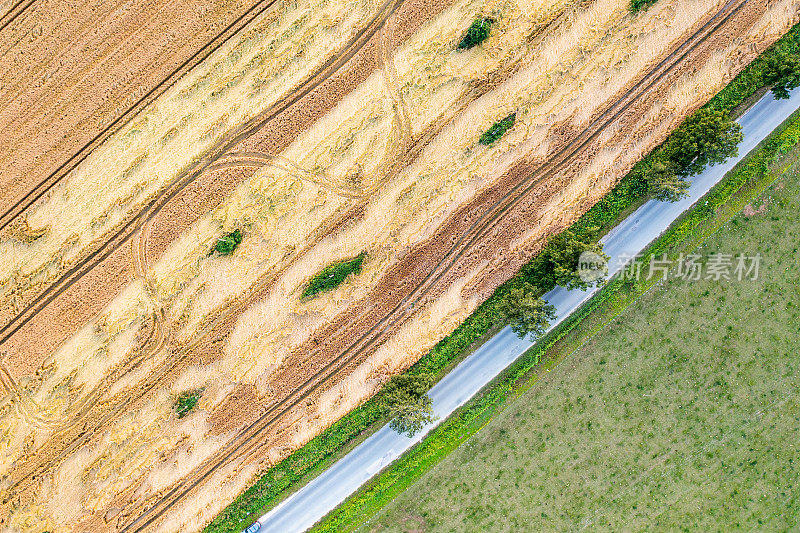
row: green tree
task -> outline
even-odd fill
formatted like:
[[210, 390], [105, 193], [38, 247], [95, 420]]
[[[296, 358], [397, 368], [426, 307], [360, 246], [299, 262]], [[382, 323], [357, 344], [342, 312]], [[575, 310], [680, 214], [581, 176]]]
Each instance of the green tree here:
[[431, 404], [431, 400], [427, 393], [432, 383], [432, 376], [425, 374], [405, 374], [393, 376], [385, 386], [378, 398], [379, 405], [392, 417], [390, 427], [399, 433], [411, 437], [427, 424], [435, 420]]
[[647, 160], [642, 162], [635, 167], [631, 173], [647, 184], [647, 193], [655, 199], [663, 201], [675, 201], [686, 196], [690, 183], [685, 179], [700, 172], [710, 163], [721, 163], [738, 152], [738, 144], [742, 141], [741, 127], [736, 123], [723, 111], [703, 108], [692, 115], [671, 135], [668, 141]]
[[566, 230], [552, 237], [538, 256], [523, 269], [525, 279], [531, 283], [546, 290], [559, 285], [568, 289], [579, 288], [586, 288], [593, 284], [582, 279], [578, 267], [581, 254], [585, 252], [593, 252], [607, 260], [607, 256], [602, 251], [602, 244], [598, 243], [595, 238], [598, 228], [589, 228], [585, 235], [578, 235], [570, 230]]
[[784, 49], [779, 49], [773, 54], [767, 54], [766, 65], [767, 74], [765, 78], [765, 83], [772, 86], [772, 92], [777, 99], [785, 99], [789, 97], [789, 90], [796, 88], [800, 85], [800, 59], [798, 55]]
[[666, 160], [673, 164], [677, 175], [685, 178], [699, 173], [710, 163], [721, 163], [729, 157], [734, 156], [738, 153], [738, 145], [742, 139], [741, 126], [735, 122], [723, 111], [703, 108], [692, 115], [673, 133], [661, 151]]
[[392, 419], [389, 426], [398, 433], [411, 437], [423, 428], [427, 424], [435, 420], [432, 409], [430, 397], [426, 395], [412, 404], [399, 405], [392, 410]]
[[489, 35], [493, 21], [493, 19], [486, 17], [479, 17], [472, 23], [458, 44], [457, 49], [462, 50], [469, 49], [483, 42]]
[[531, 335], [536, 339], [546, 330], [550, 323], [556, 316], [555, 309], [551, 304], [547, 304], [540, 296], [542, 291], [530, 283], [525, 282], [521, 285], [510, 289], [498, 304], [498, 312], [503, 320], [507, 322], [518, 336], [523, 337]]
[[676, 173], [674, 165], [667, 161], [660, 159], [656, 159], [652, 164], [647, 171], [648, 192], [654, 198], [661, 201], [676, 201], [688, 195], [689, 183], [684, 177], [680, 176]]

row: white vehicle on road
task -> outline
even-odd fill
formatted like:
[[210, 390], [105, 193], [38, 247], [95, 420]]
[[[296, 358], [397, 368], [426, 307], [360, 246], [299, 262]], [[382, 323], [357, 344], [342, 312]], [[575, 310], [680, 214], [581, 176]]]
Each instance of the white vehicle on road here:
[[261, 528], [261, 524], [259, 522], [255, 522], [246, 528], [243, 532], [244, 533], [254, 533], [258, 532]]

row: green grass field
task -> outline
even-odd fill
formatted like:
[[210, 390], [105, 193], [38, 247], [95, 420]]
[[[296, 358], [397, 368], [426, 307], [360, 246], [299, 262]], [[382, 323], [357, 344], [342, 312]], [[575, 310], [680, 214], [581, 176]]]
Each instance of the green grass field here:
[[766, 206], [762, 213], [749, 217], [739, 214], [708, 239], [698, 253], [762, 254], [758, 281], [669, 280], [654, 287], [617, 317], [608, 327], [545, 374], [526, 392], [362, 527], [368, 531], [673, 530], [711, 531], [730, 530], [778, 531], [796, 529], [800, 518], [800, 314], [800, 152], [798, 147], [773, 165], [786, 171], [752, 207]]

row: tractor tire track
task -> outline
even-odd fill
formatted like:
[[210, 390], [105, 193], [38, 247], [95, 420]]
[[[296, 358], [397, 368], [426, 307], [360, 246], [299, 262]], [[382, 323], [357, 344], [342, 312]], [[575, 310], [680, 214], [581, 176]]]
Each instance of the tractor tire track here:
[[12, 6], [4, 13], [0, 17], [0, 32], [26, 11], [36, 0], [21, 0]]
[[[38, 406], [22, 402], [18, 408], [25, 408], [24, 414], [27, 419], [38, 427], [64, 432], [86, 415], [107, 386], [126, 375], [170, 343], [172, 331], [167, 324], [163, 305], [154, 294], [146, 274], [149, 269], [147, 255], [147, 241], [157, 212], [152, 212], [139, 227], [134, 236], [132, 246], [132, 261], [136, 277], [144, 283], [145, 290], [154, 307], [153, 326], [149, 339], [145, 343], [145, 348], [104, 377], [101, 382], [66, 414], [52, 420], [45, 420], [38, 416]], [[285, 171], [295, 178], [304, 180], [326, 187], [343, 196], [353, 198], [363, 198], [371, 192], [355, 188], [345, 183], [338, 184], [331, 176], [313, 174], [285, 158], [262, 153], [235, 152], [224, 155], [203, 170], [203, 172], [227, 168], [247, 167], [262, 168], [272, 165]], [[378, 167], [387, 169], [402, 156], [404, 148], [411, 144], [408, 116], [404, 106], [399, 104], [395, 107], [396, 115], [394, 121], [397, 125], [397, 134], [393, 135], [394, 143]], [[208, 335], [215, 324], [251, 304], [250, 298], [229, 305], [211, 321], [206, 324], [207, 331], [196, 337], [191, 342], [166, 369], [156, 373], [160, 376], [166, 374], [201, 341]], [[383, 49], [381, 66], [392, 102], [403, 104], [396, 83], [392, 83], [391, 76], [386, 69], [393, 68], [387, 49], [389, 41], [384, 35], [381, 40]], [[291, 259], [286, 265], [256, 285], [256, 293], [271, 285], [291, 264]], [[337, 227], [353, 215], [353, 209], [349, 210], [330, 221], [326, 226]], [[327, 233], [312, 240], [301, 250], [295, 254], [294, 260], [309, 252]], [[15, 388], [8, 389], [20, 401], [29, 398]], [[15, 384], [9, 373], [10, 385]], [[384, 180], [378, 179], [375, 188]]]
[[[167, 327], [164, 306], [154, 293], [147, 277], [149, 262], [147, 258], [147, 242], [157, 213], [151, 213], [134, 235], [132, 247], [132, 260], [137, 279], [141, 279], [154, 308], [154, 332], [146, 344], [155, 344], [134, 358], [133, 364], [126, 364], [122, 374], [104, 377], [103, 384], [112, 383], [136, 367], [139, 363], [168, 345], [171, 339], [171, 329]], [[253, 167], [257, 169], [273, 166], [285, 171], [291, 176], [331, 189], [337, 194], [352, 198], [363, 198], [372, 192], [354, 188], [345, 183], [340, 184], [331, 176], [319, 176], [308, 171], [286, 158], [262, 153], [236, 152], [224, 155], [203, 171], [210, 171], [228, 168]], [[388, 72], [386, 80], [392, 101], [397, 103], [395, 120], [398, 131], [394, 145], [385, 155], [379, 167], [388, 169], [391, 163], [401, 156], [403, 149], [411, 143], [409, 127], [404, 127], [408, 124], [408, 115], [403, 116], [404, 109], [399, 93], [393, 92], [397, 85], [392, 85]], [[245, 308], [253, 302], [247, 298], [229, 305], [206, 324], [207, 331], [193, 339], [190, 345], [182, 350], [173, 364], [160, 373], [165, 374], [207, 336], [216, 323]], [[258, 293], [268, 287], [296, 260], [312, 249], [326, 234], [321, 234], [286, 262], [285, 266], [257, 284], [252, 292]], [[383, 71], [393, 67], [386, 48], [389, 41], [383, 37], [382, 43], [384, 47], [381, 66]], [[351, 216], [351, 209], [330, 221], [330, 225], [335, 227]], [[74, 424], [85, 411], [71, 417], [69, 424], [62, 424], [62, 428]], [[99, 386], [93, 392], [93, 401], [105, 387]], [[88, 399], [82, 401], [81, 405], [86, 406], [90, 403]], [[377, 179], [376, 188], [384, 179]]]
[[[418, 139], [422, 144], [414, 142], [411, 135], [410, 114], [406, 104], [401, 100], [396, 70], [392, 62], [388, 61], [388, 50], [383, 43], [384, 54], [380, 58], [381, 63], [385, 65], [384, 74], [394, 104], [401, 111], [394, 116], [402, 135], [400, 139], [403, 146], [397, 150], [406, 154], [402, 161], [398, 160], [386, 162], [372, 174], [381, 176], [402, 165], [419, 153], [425, 143], [474, 98], [487, 92], [490, 87], [488, 80], [479, 81], [472, 91], [455, 104], [456, 109], [449, 110]], [[51, 303], [77, 280], [103, 261], [123, 243], [118, 233], [108, 241], [99, 245], [82, 263], [75, 265], [49, 286], [7, 323], [0, 327], [0, 346], [4, 343], [45, 307]], [[583, 4], [590, 0], [577, 0], [572, 4], [566, 6], [545, 23], [537, 28], [530, 40], [537, 41], [548, 28], [559, 26], [564, 23], [572, 8]], [[371, 194], [381, 183], [381, 179], [372, 179], [371, 185], [356, 191], [351, 185], [340, 182], [333, 186], [332, 190], [346, 197], [356, 198]], [[154, 209], [155, 214], [206, 170], [202, 167], [194, 172], [177, 190], [168, 191], [173, 184], [168, 184], [161, 194], [169, 194], [168, 198], [158, 204]], [[493, 81], [498, 82], [512, 75], [524, 63], [515, 61], [512, 66], [505, 66], [493, 77]], [[103, 251], [106, 246], [110, 246], [109, 250], [87, 267], [86, 262]], [[294, 101], [282, 109], [270, 115], [261, 125], [267, 122], [292, 105]], [[308, 181], [321, 181], [295, 165], [297, 171], [306, 172]], [[154, 199], [150, 205], [143, 207], [138, 216], [147, 212], [158, 199]], [[383, 34], [382, 41], [393, 40], [393, 32]], [[216, 157], [223, 158], [225, 149], [217, 151], [223, 154]], [[326, 179], [329, 185], [337, 180]], [[255, 131], [262, 126], [256, 126], [250, 131]], [[215, 161], [215, 157], [209, 157], [209, 161]]]

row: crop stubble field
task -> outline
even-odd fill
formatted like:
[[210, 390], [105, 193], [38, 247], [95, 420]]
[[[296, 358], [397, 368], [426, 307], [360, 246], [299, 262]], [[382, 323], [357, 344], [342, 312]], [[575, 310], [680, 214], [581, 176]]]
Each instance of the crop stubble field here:
[[588, 342], [547, 373], [540, 372], [536, 383], [475, 435], [393, 501], [361, 530], [374, 531], [515, 530], [534, 523], [539, 530], [745, 530], [776, 531], [793, 530], [799, 518], [800, 466], [797, 462], [797, 435], [800, 430], [798, 344], [796, 332], [800, 294], [796, 280], [799, 227], [797, 213], [800, 194], [800, 150], [797, 146], [770, 166], [768, 172], [777, 178], [770, 188], [706, 240], [696, 252], [705, 262], [711, 253], [762, 255], [757, 279], [685, 280], [672, 276], [643, 295]]
[[58, 0], [26, 0], [0, 5], [0, 127], [3, 148], [0, 175], [2, 210], [0, 226], [4, 227], [27, 206], [79, 163], [89, 152], [184, 74], [271, 4], [267, 1], [171, 2], [66, 2]]
[[[465, 317], [540, 247], [545, 237], [566, 226], [608, 191], [641, 155], [653, 148], [684, 116], [708, 99], [750, 60], [797, 21], [796, 2], [663, 1], [634, 18], [623, 1], [482, 2], [392, 2], [275, 4], [153, 99], [60, 179], [48, 192], [10, 221], [0, 241], [2, 381], [8, 392], [0, 409], [4, 526], [29, 530], [182, 530], [200, 527], [263, 470], [303, 443], [375, 391], [388, 375], [406, 368]], [[306, 281], [327, 264], [367, 252], [361, 273], [335, 290], [309, 299], [300, 298]], [[481, 47], [463, 53], [452, 50], [464, 30], [479, 12], [496, 17], [492, 35]], [[518, 113], [516, 126], [491, 147], [477, 145], [479, 134], [511, 111]], [[245, 236], [233, 256], [208, 255], [217, 237], [239, 228]], [[195, 411], [178, 420], [172, 406], [178, 393], [201, 388], [205, 389]], [[27, 187], [32, 191], [41, 177], [32, 173]]]

